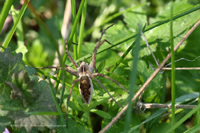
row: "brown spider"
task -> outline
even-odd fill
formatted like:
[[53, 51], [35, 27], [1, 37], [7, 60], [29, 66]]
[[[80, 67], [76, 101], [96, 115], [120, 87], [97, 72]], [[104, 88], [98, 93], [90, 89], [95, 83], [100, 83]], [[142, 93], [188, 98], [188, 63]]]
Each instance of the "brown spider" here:
[[[76, 67], [77, 71], [72, 68], [67, 66], [65, 69], [65, 70], [74, 75], [78, 77], [80, 77], [79, 78], [73, 81], [71, 88], [67, 101], [67, 110], [66, 115], [67, 113], [67, 120], [68, 118], [68, 105], [73, 88], [76, 82], [79, 82], [79, 90], [82, 97], [86, 104], [89, 104], [91, 99], [93, 90], [93, 86], [91, 78], [93, 78], [108, 94], [114, 101], [117, 104], [121, 107], [122, 107], [111, 95], [103, 85], [102, 83], [95, 78], [95, 76], [101, 76], [106, 78], [112, 81], [117, 84], [122, 88], [128, 93], [128, 92], [121, 84], [107, 76], [103, 74], [97, 73], [93, 73], [94, 69], [96, 69], [95, 65], [96, 61], [96, 54], [99, 47], [105, 42], [106, 42], [110, 44], [105, 38], [102, 42], [101, 39], [106, 30], [114, 25], [115, 24], [113, 24], [104, 29], [95, 47], [93, 52], [92, 59], [89, 65], [87, 63], [83, 62], [80, 63], [80, 68], [68, 52], [68, 47], [66, 47], [66, 53], [68, 57], [75, 67]], [[68, 124], [68, 119], [67, 122]]]
[[[97, 73], [93, 73], [94, 69], [96, 70], [95, 64], [96, 62], [96, 54], [99, 47], [105, 42], [106, 42], [110, 44], [105, 38], [102, 42], [101, 39], [103, 35], [107, 29], [114, 25], [115, 24], [113, 24], [104, 29], [95, 47], [93, 52], [92, 59], [89, 65], [87, 64], [89, 63], [81, 62], [79, 67], [72, 57], [68, 52], [68, 47], [66, 44], [66, 53], [68, 57], [73, 64], [76, 68], [77, 70], [74, 69], [66, 65], [65, 66], [65, 70], [71, 74], [80, 78], [74, 80], [71, 87], [68, 97], [67, 102], [66, 121], [67, 127], [68, 129], [68, 106], [71, 94], [74, 86], [76, 82], [79, 82], [79, 90], [82, 97], [86, 104], [89, 104], [91, 100], [93, 90], [93, 86], [91, 78], [93, 78], [96, 82], [100, 84], [100, 85], [108, 94], [114, 101], [117, 104], [121, 107], [122, 107], [111, 95], [103, 85], [102, 83], [95, 78], [95, 76], [99, 76], [104, 77], [112, 81], [117, 84], [128, 93], [128, 92], [121, 84], [109, 77], [103, 74]], [[61, 69], [60, 67], [44, 67], [47, 68], [52, 68]]]

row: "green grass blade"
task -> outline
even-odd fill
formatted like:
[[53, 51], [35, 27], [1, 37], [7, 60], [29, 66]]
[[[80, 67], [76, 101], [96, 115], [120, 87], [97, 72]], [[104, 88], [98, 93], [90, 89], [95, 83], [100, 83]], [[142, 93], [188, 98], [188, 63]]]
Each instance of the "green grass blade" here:
[[194, 133], [194, 132], [198, 133], [199, 130], [200, 132], [200, 124], [198, 124], [193, 127], [184, 132], [185, 133]]
[[111, 69], [110, 72], [112, 73], [119, 65], [127, 55], [132, 49], [134, 45], [133, 43], [130, 47], [129, 45], [129, 47], [125, 52], [115, 64]]
[[130, 127], [131, 116], [132, 108], [132, 98], [134, 94], [134, 88], [136, 81], [137, 65], [138, 57], [140, 49], [140, 30], [141, 30], [139, 27], [137, 34], [135, 42], [134, 42], [136, 46], [134, 52], [135, 52], [134, 55], [134, 59], [132, 65], [132, 71], [130, 77], [130, 88], [128, 100], [129, 105], [127, 110], [126, 113], [126, 118], [125, 131], [129, 131], [128, 130]]
[[13, 2], [13, 0], [5, 0], [3, 8], [1, 12], [0, 19], [0, 31], [2, 31], [3, 26], [6, 19], [9, 13], [9, 11]]
[[[53, 86], [50, 80], [50, 77], [48, 76], [47, 75], [49, 83], [51, 89], [51, 93], [53, 98], [53, 100], [56, 106], [57, 110], [59, 114], [62, 125], [66, 125], [65, 120], [63, 116], [62, 112], [59, 106], [57, 100], [55, 92], [54, 94]], [[67, 130], [65, 126], [63, 128], [64, 132], [67, 132]]]
[[[8, 45], [15, 31], [17, 26], [23, 15], [27, 7], [27, 5], [25, 1], [19, 13], [15, 23], [14, 24], [11, 30], [6, 38], [4, 44], [3, 42], [3, 47], [6, 48], [7, 48]], [[0, 51], [2, 52], [5, 50], [3, 49]]]
[[79, 40], [78, 43], [79, 41], [78, 48], [78, 52], [77, 50], [78, 54], [78, 58], [80, 58], [82, 49], [83, 41], [84, 31], [84, 27], [86, 18], [87, 4], [87, 0], [85, 0], [85, 2], [82, 13], [81, 21], [80, 30]]
[[26, 112], [27, 115], [59, 115], [59, 113], [57, 112], [45, 112], [41, 111], [38, 111], [34, 112]]
[[[170, 23], [170, 35], [171, 51], [171, 64], [172, 62], [171, 68], [172, 66], [171, 75], [171, 82], [172, 88], [171, 86], [172, 92], [171, 90], [172, 104], [172, 116], [171, 125], [173, 126], [175, 122], [175, 58], [174, 47], [173, 32], [173, 0], [171, 4], [171, 8]], [[174, 133], [174, 130], [171, 132]]]
[[[81, 15], [85, 0], [82, 0], [77, 14], [74, 22], [70, 36], [68, 40], [69, 49], [72, 42], [73, 36], [75, 33], [78, 22], [80, 18], [80, 14]], [[65, 55], [63, 60], [66, 61], [67, 56]]]
[[[196, 124], [196, 126], [200, 124], [200, 110], [198, 110], [195, 117], [194, 127]], [[200, 105], [200, 94], [198, 100], [198, 105]]]
[[[24, 43], [24, 35], [22, 23], [21, 19], [20, 19], [17, 25], [16, 30], [17, 44], [18, 46], [16, 50], [16, 53], [21, 52], [23, 55], [23, 60], [25, 60], [25, 54], [27, 51], [27, 49]], [[19, 13], [18, 11], [14, 9], [14, 6], [11, 7], [12, 13], [12, 15], [14, 23], [16, 23], [16, 20]]]
[[168, 129], [169, 130], [165, 132], [167, 133], [170, 133], [171, 132], [179, 126], [189, 118], [196, 112], [200, 109], [200, 104], [188, 113], [182, 118], [172, 126], [170, 127], [172, 128]]
[[[76, 4], [75, 0], [71, 0], [71, 5], [72, 19], [72, 24], [74, 24], [76, 17]], [[77, 46], [75, 45], [73, 45], [73, 48], [74, 60], [77, 60]], [[73, 33], [73, 39], [72, 39], [74, 43], [77, 43], [77, 36], [76, 31], [74, 35]]]

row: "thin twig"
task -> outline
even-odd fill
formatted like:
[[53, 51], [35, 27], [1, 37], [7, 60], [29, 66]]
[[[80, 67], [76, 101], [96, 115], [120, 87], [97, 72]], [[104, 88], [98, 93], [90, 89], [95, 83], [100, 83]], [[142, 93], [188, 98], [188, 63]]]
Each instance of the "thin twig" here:
[[106, 75], [98, 73], [94, 73], [91, 75], [96, 76], [100, 76], [108, 79], [112, 81], [118, 85], [125, 91], [129, 94], [129, 92], [118, 82], [111, 78]]
[[[72, 68], [67, 65], [65, 65], [65, 70], [71, 74], [75, 76], [79, 77], [78, 71], [76, 71], [76, 70]], [[36, 68], [37, 69], [52, 68], [56, 68], [54, 69], [59, 70], [63, 69], [59, 66], [56, 67], [52, 66], [48, 66], [44, 67]]]
[[[188, 105], [193, 104], [193, 103], [198, 101], [198, 98], [195, 99], [189, 103], [188, 104]], [[171, 112], [167, 112], [169, 113], [166, 113], [161, 116], [162, 118], [167, 116], [171, 114]]]
[[[190, 67], [186, 68], [175, 68], [175, 70], [200, 70], [200, 67], [194, 67], [196, 68]], [[188, 62], [196, 61], [200, 56], [196, 57], [195, 59], [191, 60], [183, 58], [181, 58], [175, 61], [176, 62], [180, 61], [181, 60], [190, 61]], [[166, 67], [172, 65], [171, 64], [170, 62], [169, 64], [165, 65], [165, 67], [161, 69], [164, 70], [171, 70], [171, 68]], [[154, 70], [156, 69], [154, 68], [153, 68], [152, 64], [149, 62], [150, 67]], [[165, 71], [161, 71], [158, 73], [162, 73]]]
[[148, 43], [148, 42], [145, 37], [141, 29], [140, 31], [141, 35], [143, 38], [143, 39], [145, 42], [153, 57], [158, 67], [160, 65], [152, 51]]
[[[145, 103], [139, 102], [136, 104], [136, 108], [142, 109], [142, 108], [146, 109], [151, 108], [171, 108], [171, 104], [164, 104], [150, 103]], [[195, 105], [182, 105], [176, 104], [175, 107], [177, 109], [181, 108], [186, 109], [193, 109], [197, 106]]]
[[[183, 58], [181, 58], [175, 61], [176, 62], [183, 60], [190, 62], [195, 61], [200, 57], [200, 56], [197, 56], [195, 59], [191, 60]], [[170, 63], [166, 65], [164, 66], [166, 67], [171, 65], [171, 63]]]
[[[184, 67], [182, 68], [175, 68], [175, 70], [200, 70], [200, 67]], [[171, 68], [165, 67], [167, 68], [162, 68], [162, 70], [171, 70]]]
[[[171, 57], [171, 53], [170, 52], [160, 65], [147, 80], [139, 90], [134, 96], [132, 99], [132, 101], [135, 101], [142, 92], [145, 91], [146, 88], [149, 84], [159, 72], [163, 67], [169, 59]], [[121, 116], [126, 110], [128, 107], [128, 103], [112, 120], [112, 121], [103, 128], [100, 132], [101, 133], [102, 133], [109, 129]], [[176, 51], [179, 47], [188, 37], [197, 27], [200, 23], [200, 19], [188, 32], [178, 44], [174, 47], [174, 51]]]

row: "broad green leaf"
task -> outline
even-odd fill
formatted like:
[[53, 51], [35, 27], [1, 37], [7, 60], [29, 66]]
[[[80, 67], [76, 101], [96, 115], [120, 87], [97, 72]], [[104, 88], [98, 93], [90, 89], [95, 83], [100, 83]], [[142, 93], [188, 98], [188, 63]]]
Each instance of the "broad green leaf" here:
[[73, 133], [81, 133], [82, 132], [87, 133], [91, 133], [87, 127], [82, 125], [79, 123], [78, 123], [71, 119], [69, 119], [69, 127], [68, 132]]
[[[162, 50], [168, 51], [170, 46], [169, 41], [170, 37], [169, 36], [169, 23], [166, 23], [149, 31], [146, 33], [145, 34], [149, 44], [152, 45], [157, 45], [157, 49], [156, 54], [157, 53]], [[199, 10], [192, 13], [191, 13], [173, 21], [173, 25], [174, 43], [175, 45], [179, 42], [188, 31], [191, 27], [195, 23], [200, 19], [200, 16], [198, 15], [200, 11]], [[176, 14], [179, 12], [184, 11], [184, 10], [193, 6], [185, 1], [186, 0], [182, 1], [179, 0], [174, 2], [174, 12], [172, 13]], [[160, 12], [156, 18], [151, 20], [154, 22], [161, 20], [165, 18], [169, 18], [169, 14], [170, 4], [167, 4]], [[143, 54], [141, 56], [143, 57], [145, 53], [143, 51]], [[184, 48], [184, 44], [180, 49]], [[156, 50], [156, 49], [153, 49], [153, 53]], [[150, 42], [149, 40], [150, 38]]]
[[100, 73], [105, 67], [106, 61], [102, 61], [97, 68], [98, 73]]
[[141, 8], [143, 7], [139, 7], [139, 8], [134, 9], [130, 11], [126, 12], [122, 15], [124, 15], [124, 20], [127, 24], [127, 25], [131, 31], [136, 32], [137, 27], [138, 29], [138, 24], [140, 24], [142, 28], [143, 27], [144, 27], [147, 22], [146, 21], [147, 19], [145, 11]]
[[[1, 103], [0, 112], [1, 116], [8, 119], [15, 124], [17, 129], [25, 128], [27, 132], [31, 132], [32, 128], [35, 127], [39, 130], [45, 130], [45, 126], [51, 129], [57, 125], [57, 119], [56, 121], [57, 116], [53, 115], [30, 115], [26, 112], [49, 112], [47, 111], [53, 112], [57, 111], [54, 104], [51, 94], [49, 86], [46, 81], [42, 81], [38, 82], [38, 78], [35, 76], [30, 77], [26, 71], [25, 65], [22, 61], [22, 55], [18, 54], [12, 55], [8, 48], [2, 53], [0, 53], [1, 58], [0, 63], [1, 64], [0, 69], [4, 75], [1, 75], [2, 79], [0, 85], [4, 87], [0, 88], [2, 93], [0, 99], [0, 105]], [[34, 125], [39, 125], [37, 126]]]
[[0, 128], [0, 132], [3, 132], [5, 130], [6, 126], [6, 125], [10, 125], [11, 123], [10, 119], [6, 117], [2, 116], [0, 116], [0, 124], [1, 122]]
[[107, 113], [103, 111], [95, 109], [91, 109], [90, 112], [96, 113], [98, 115], [106, 119], [110, 119], [111, 118], [110, 114]]
[[78, 110], [81, 111], [81, 108], [78, 106], [73, 102], [69, 101], [69, 107], [74, 110]]
[[48, 66], [49, 62], [48, 64], [48, 61], [46, 61], [48, 53], [43, 51], [43, 48], [40, 41], [39, 40], [35, 40], [31, 47], [31, 49], [26, 53], [26, 57], [30, 65], [31, 64], [32, 64], [37, 67], [46, 66]]

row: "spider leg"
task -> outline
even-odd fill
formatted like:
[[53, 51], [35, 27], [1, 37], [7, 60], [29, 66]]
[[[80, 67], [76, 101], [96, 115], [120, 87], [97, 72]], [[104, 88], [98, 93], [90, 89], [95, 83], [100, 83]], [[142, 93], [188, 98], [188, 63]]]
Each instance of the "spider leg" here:
[[[78, 77], [79, 75], [78, 76], [78, 71], [77, 71], [71, 67], [70, 67], [67, 65], [65, 65], [65, 70], [71, 74]], [[50, 68], [56, 68], [54, 69], [59, 70], [63, 69], [59, 66], [56, 67], [52, 66], [48, 66], [44, 67], [41, 67], [36, 69]]]
[[37, 69], [41, 69], [48, 68], [52, 68], [59, 69], [59, 67], [50, 66], [46, 66], [46, 67], [35, 68]]
[[106, 42], [110, 44], [110, 42], [108, 42], [105, 38], [102, 42], [101, 40], [103, 36], [103, 35], [108, 28], [112, 27], [115, 23], [113, 23], [113, 24], [109, 26], [105, 29], [103, 31], [101, 34], [101, 35], [94, 49], [91, 62], [90, 65], [90, 66], [94, 71], [96, 59], [96, 54], [99, 47], [105, 42]]
[[69, 94], [67, 101], [67, 105], [66, 116], [66, 126], [68, 129], [68, 106], [70, 99], [71, 94], [74, 86], [77, 81], [78, 83], [79, 79], [77, 79], [73, 81]]
[[104, 77], [112, 81], [118, 85], [125, 91], [129, 94], [129, 92], [118, 82], [111, 78], [106, 75], [98, 73], [94, 73], [91, 75], [95, 76], [99, 76]]
[[67, 66], [66, 64], [65, 66], [65, 70], [71, 74], [78, 77], [79, 76], [78, 71], [77, 71], [71, 67]]
[[92, 75], [88, 72], [89, 75], [102, 87], [108, 94], [114, 101], [115, 103], [119, 105], [119, 106], [123, 108], [123, 106], [118, 103], [107, 90], [100, 81], [99, 81]]
[[78, 65], [77, 64], [69, 53], [68, 50], [68, 44], [66, 44], [66, 53], [68, 57], [75, 67], [78, 69]]
[[96, 61], [96, 54], [99, 47], [105, 42], [109, 43], [110, 45], [111, 43], [105, 39], [104, 40], [99, 43], [100, 42], [97, 43], [95, 47], [93, 52], [92, 59], [89, 66], [94, 70]]

